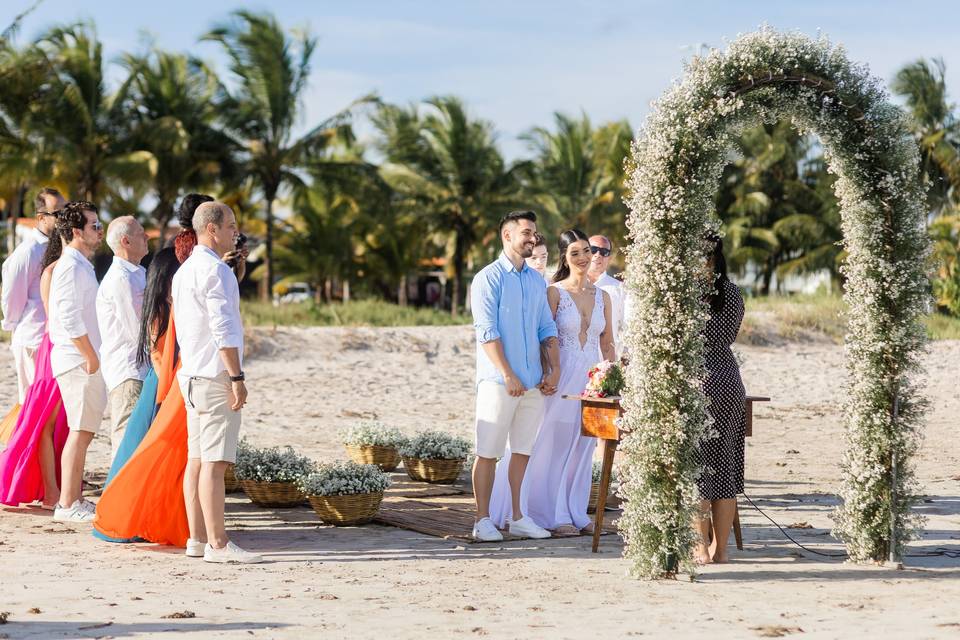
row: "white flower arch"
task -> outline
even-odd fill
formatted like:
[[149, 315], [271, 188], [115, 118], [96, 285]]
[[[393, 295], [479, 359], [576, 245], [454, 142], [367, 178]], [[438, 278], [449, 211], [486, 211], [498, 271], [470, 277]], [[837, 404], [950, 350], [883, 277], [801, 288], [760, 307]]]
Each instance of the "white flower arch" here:
[[848, 60], [844, 50], [825, 39], [765, 29], [737, 38], [725, 51], [692, 60], [681, 83], [675, 84], [655, 105], [633, 147], [630, 162], [627, 267], [627, 285], [634, 307], [625, 338], [631, 357], [624, 396], [622, 494], [626, 501], [620, 527], [634, 574], [651, 578], [689, 568], [694, 537], [692, 526], [697, 500], [695, 450], [709, 422], [699, 380], [704, 373], [702, 332], [706, 317], [702, 271], [706, 233], [719, 227], [712, 213], [718, 180], [736, 136], [748, 126], [789, 118], [802, 131], [816, 132], [824, 148], [830, 171], [836, 174], [847, 260], [844, 270], [849, 313], [846, 346], [849, 379], [843, 410], [845, 425], [842, 498], [834, 529], [855, 561], [882, 560], [892, 551], [898, 553], [920, 524], [910, 511], [916, 493], [910, 458], [917, 448], [925, 403], [914, 382], [926, 338], [922, 318], [927, 308], [928, 284], [923, 264], [928, 251], [916, 145], [908, 133], [902, 111], [891, 104], [879, 81]]

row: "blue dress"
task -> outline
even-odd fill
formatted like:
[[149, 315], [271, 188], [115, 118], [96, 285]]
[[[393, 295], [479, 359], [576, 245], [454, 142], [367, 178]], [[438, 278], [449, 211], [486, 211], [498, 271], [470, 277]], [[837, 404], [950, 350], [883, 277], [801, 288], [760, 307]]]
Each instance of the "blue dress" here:
[[[155, 370], [151, 367], [144, 381], [139, 399], [130, 416], [121, 442], [108, 474], [104, 487], [104, 490], [132, 456], [147, 433], [157, 413], [159, 406], [156, 402], [158, 383], [158, 379]], [[138, 538], [113, 538], [105, 535], [94, 529], [92, 534], [98, 538], [109, 542], [126, 543], [142, 541]]]

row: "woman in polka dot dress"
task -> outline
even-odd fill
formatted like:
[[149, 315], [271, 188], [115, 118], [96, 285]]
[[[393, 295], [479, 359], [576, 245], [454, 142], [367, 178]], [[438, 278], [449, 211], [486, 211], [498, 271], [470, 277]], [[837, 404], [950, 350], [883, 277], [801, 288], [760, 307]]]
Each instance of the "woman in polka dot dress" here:
[[722, 241], [719, 237], [712, 237], [713, 251], [708, 259], [707, 268], [712, 270], [716, 279], [714, 291], [709, 299], [711, 313], [705, 329], [706, 349], [705, 355], [707, 375], [702, 387], [709, 403], [708, 412], [714, 421], [712, 427], [715, 437], [706, 436], [701, 440], [697, 460], [703, 468], [698, 484], [701, 500], [701, 516], [698, 525], [702, 540], [696, 550], [696, 560], [700, 563], [721, 563], [727, 561], [727, 542], [736, 511], [736, 497], [744, 488], [745, 392], [737, 362], [731, 347], [737, 336], [744, 313], [744, 304], [739, 288], [728, 279]]

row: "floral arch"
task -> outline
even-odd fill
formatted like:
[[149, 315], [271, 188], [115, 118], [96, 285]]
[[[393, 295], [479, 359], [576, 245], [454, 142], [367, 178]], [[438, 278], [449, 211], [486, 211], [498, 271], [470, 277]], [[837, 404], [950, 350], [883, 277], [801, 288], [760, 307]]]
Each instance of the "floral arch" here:
[[700, 275], [705, 253], [704, 235], [719, 226], [712, 214], [719, 178], [735, 136], [747, 126], [789, 118], [800, 129], [820, 136], [841, 206], [846, 262], [848, 325], [846, 340], [848, 379], [844, 406], [843, 505], [836, 511], [834, 531], [855, 561], [881, 560], [900, 551], [920, 525], [910, 510], [917, 492], [910, 459], [917, 449], [925, 402], [915, 382], [926, 338], [922, 318], [927, 309], [928, 287], [924, 263], [928, 251], [916, 145], [908, 134], [902, 110], [891, 104], [880, 82], [826, 39], [765, 29], [738, 38], [726, 49], [691, 61], [683, 78], [655, 104], [632, 149], [629, 168], [627, 287], [634, 302], [626, 339], [631, 358], [624, 395], [622, 489], [626, 507], [619, 524], [635, 576], [656, 577], [690, 566], [697, 500], [695, 451], [701, 434], [710, 426], [700, 382], [704, 370], [702, 333], [708, 308], [701, 301], [708, 285]]

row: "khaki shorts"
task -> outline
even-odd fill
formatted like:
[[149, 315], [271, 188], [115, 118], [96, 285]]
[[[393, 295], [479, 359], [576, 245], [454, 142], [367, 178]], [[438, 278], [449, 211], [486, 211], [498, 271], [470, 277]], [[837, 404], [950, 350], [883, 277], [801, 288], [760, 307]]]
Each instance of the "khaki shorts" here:
[[144, 383], [136, 379], [126, 379], [109, 392], [110, 420], [111, 431], [110, 435], [112, 452], [111, 461], [115, 458], [119, 447], [124, 435], [126, 427], [133, 410], [137, 403]]
[[83, 431], [93, 433], [98, 433], [107, 405], [107, 390], [100, 370], [93, 374], [86, 374], [85, 365], [80, 365], [56, 377], [62, 398], [68, 426], [71, 431]]
[[235, 462], [241, 423], [241, 412], [232, 410], [230, 406], [233, 398], [228, 374], [225, 372], [213, 379], [196, 377], [178, 380], [185, 402], [187, 414], [188, 458], [194, 459], [198, 458], [203, 462]]
[[29, 387], [33, 382], [35, 378], [35, 356], [38, 348], [16, 346], [12, 348], [13, 353], [18, 385], [18, 392], [19, 404], [23, 404]]
[[485, 458], [496, 459], [504, 455], [508, 439], [512, 453], [529, 455], [532, 451], [543, 414], [544, 398], [540, 390], [535, 388], [529, 389], [521, 397], [513, 397], [508, 394], [505, 385], [490, 381], [482, 381], [478, 384], [476, 412], [476, 455]]

